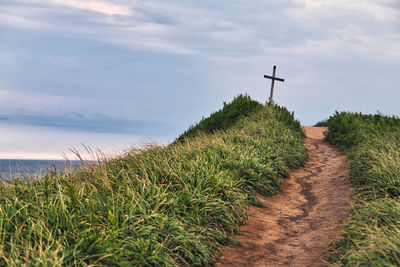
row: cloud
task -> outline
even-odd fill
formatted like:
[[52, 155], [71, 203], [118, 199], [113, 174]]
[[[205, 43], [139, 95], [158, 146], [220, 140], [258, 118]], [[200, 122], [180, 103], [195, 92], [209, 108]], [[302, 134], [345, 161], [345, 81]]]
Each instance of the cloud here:
[[0, 119], [8, 123], [23, 125], [43, 126], [67, 130], [76, 130], [94, 132], [126, 133], [144, 136], [155, 135], [162, 135], [166, 136], [173, 130], [172, 126], [165, 123], [147, 121], [129, 120], [108, 117], [104, 115], [100, 116], [94, 116], [88, 117], [76, 112], [72, 112], [65, 114], [54, 115], [48, 114], [36, 114], [30, 110], [24, 110], [19, 114], [0, 114]]
[[[29, 1], [30, 5], [16, 8], [11, 1], [6, 2], [3, 13], [24, 20], [45, 24], [48, 29], [79, 36], [79, 38], [95, 39], [116, 44], [129, 48], [167, 53], [191, 55], [214, 59], [254, 57], [267, 54], [273, 54], [275, 49], [283, 49], [289, 53], [298, 51], [308, 44], [312, 51], [312, 45], [319, 41], [323, 42], [331, 37], [340, 38], [346, 42], [360, 42], [354, 48], [361, 48], [368, 39], [361, 40], [360, 35], [370, 37], [385, 43], [393, 34], [398, 35], [396, 28], [387, 27], [392, 24], [399, 26], [399, 9], [394, 7], [396, 0], [379, 2], [368, 0], [358, 0], [350, 2], [341, 0], [324, 1], [320, 0], [287, 0], [276, 3], [261, 1], [253, 1], [250, 5], [245, 1], [237, 1], [233, 3], [204, 3], [196, 1], [118, 1], [111, 2], [98, 1], [56, 0], [50, 2]], [[81, 13], [79, 9], [91, 10], [104, 15], [118, 15], [110, 17], [96, 14]], [[7, 22], [11, 24], [24, 24], [11, 21]]]
[[[8, 123], [24, 125], [43, 126], [69, 130], [79, 130], [95, 132], [126, 133], [141, 135], [162, 134], [167, 137], [171, 132], [174, 132], [171, 124], [154, 121], [139, 119], [131, 119], [119, 117], [114, 117], [96, 112], [99, 104], [96, 100], [62, 96], [37, 93], [22, 93], [4, 90], [0, 92], [0, 120], [5, 121]], [[71, 110], [72, 109], [78, 109], [79, 111]]]
[[78, 109], [82, 112], [87, 112], [95, 107], [100, 104], [96, 100], [78, 97], [49, 94], [37, 92], [23, 92], [7, 90], [0, 90], [0, 102], [1, 110], [6, 110], [12, 113], [14, 113], [21, 108], [25, 107], [29, 107], [30, 110], [38, 114], [52, 112], [53, 114], [62, 113], [66, 113], [70, 109]]
[[92, 11], [103, 13], [109, 15], [129, 15], [131, 14], [130, 9], [129, 7], [121, 4], [105, 2], [106, 1], [96, 1], [76, 0], [54, 0], [52, 1], [58, 4], [65, 5], [75, 8], [82, 9], [86, 9]]

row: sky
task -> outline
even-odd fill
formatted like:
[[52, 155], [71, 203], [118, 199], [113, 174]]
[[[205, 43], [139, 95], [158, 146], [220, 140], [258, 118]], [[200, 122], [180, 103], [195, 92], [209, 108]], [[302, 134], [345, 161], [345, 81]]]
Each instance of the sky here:
[[378, 112], [399, 116], [400, 80], [400, 0], [242, 0], [220, 1], [162, 0], [0, 0], [0, 158], [61, 158], [63, 153], [73, 156], [70, 149], [84, 150], [82, 144], [110, 155], [150, 143], [167, 144], [190, 126], [242, 93], [247, 93], [254, 99], [264, 103], [269, 95], [270, 81], [262, 77], [271, 74], [273, 65], [277, 65], [277, 76], [286, 80], [275, 84], [274, 101], [292, 110], [303, 125], [312, 125], [321, 120], [326, 119], [336, 111]]

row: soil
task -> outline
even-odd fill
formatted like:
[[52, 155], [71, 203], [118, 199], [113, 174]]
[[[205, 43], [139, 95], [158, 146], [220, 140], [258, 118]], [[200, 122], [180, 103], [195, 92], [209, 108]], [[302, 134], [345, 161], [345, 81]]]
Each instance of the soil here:
[[349, 165], [345, 156], [323, 141], [323, 132], [328, 129], [324, 127], [304, 127], [307, 136], [305, 142], [309, 155], [309, 159], [304, 168], [292, 172], [290, 177], [282, 186], [282, 192], [272, 197], [259, 196], [260, 201], [267, 207], [263, 208], [251, 206], [248, 210], [248, 222], [240, 228], [240, 233], [233, 238], [241, 242], [240, 246], [226, 247], [223, 251], [219, 266], [325, 266], [324, 258], [330, 246], [338, 237], [338, 227], [346, 217], [347, 210], [350, 205], [352, 190], [349, 183]]

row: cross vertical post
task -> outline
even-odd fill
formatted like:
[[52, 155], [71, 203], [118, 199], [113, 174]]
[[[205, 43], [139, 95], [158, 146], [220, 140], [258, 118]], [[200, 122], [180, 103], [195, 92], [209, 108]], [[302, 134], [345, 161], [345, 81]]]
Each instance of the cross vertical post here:
[[274, 84], [275, 80], [279, 81], [284, 82], [284, 79], [280, 78], [278, 78], [274, 75], [276, 75], [276, 66], [273, 66], [273, 72], [272, 76], [264, 75], [264, 78], [267, 78], [272, 80], [271, 83], [271, 87], [269, 101], [270, 105], [273, 101], [273, 96]]
[[[274, 86], [275, 79], [272, 79], [271, 84], [271, 88], [270, 92], [269, 103], [272, 103], [273, 98], [273, 94]], [[275, 78], [276, 71], [276, 67], [274, 64], [273, 69], [273, 73], [272, 77]]]

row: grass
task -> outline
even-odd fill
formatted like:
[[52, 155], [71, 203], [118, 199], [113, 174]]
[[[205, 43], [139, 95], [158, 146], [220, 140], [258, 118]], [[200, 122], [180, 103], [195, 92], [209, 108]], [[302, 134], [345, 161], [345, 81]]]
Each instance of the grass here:
[[400, 266], [400, 126], [400, 119], [396, 117], [388, 117], [380, 114], [374, 115], [364, 115], [357, 113], [344, 113], [337, 113], [328, 120], [329, 129], [326, 139], [347, 153], [351, 162], [351, 180], [355, 190], [355, 194], [349, 218], [344, 227], [342, 238], [337, 244], [330, 260], [332, 265], [349, 266]]
[[[308, 157], [303, 142], [304, 134], [299, 123], [285, 108], [275, 106], [257, 107], [245, 116], [236, 116], [220, 129], [209, 126], [210, 131], [199, 130], [166, 147], [151, 146], [142, 150], [135, 150], [115, 158], [103, 159], [93, 166], [74, 171], [51, 171], [42, 179], [15, 179], [9, 184], [0, 184], [0, 265], [19, 266], [170, 266], [185, 265], [198, 266], [213, 265], [219, 247], [233, 242], [229, 235], [238, 231], [238, 226], [246, 221], [246, 208], [249, 204], [260, 205], [254, 194], [272, 195], [278, 192], [282, 179], [288, 177], [290, 169], [302, 166]], [[232, 118], [223, 114], [220, 119]], [[207, 125], [208, 118], [201, 121]]]
[[201, 121], [195, 125], [191, 127], [181, 135], [177, 138], [181, 142], [184, 138], [196, 136], [199, 132], [208, 133], [212, 133], [219, 130], [226, 130], [236, 123], [235, 122], [244, 117], [249, 116], [257, 110], [261, 109], [263, 105], [251, 99], [248, 95], [244, 95], [240, 94], [240, 95], [234, 98], [232, 102], [228, 103], [223, 102], [223, 108], [213, 113], [207, 118], [203, 117]]

